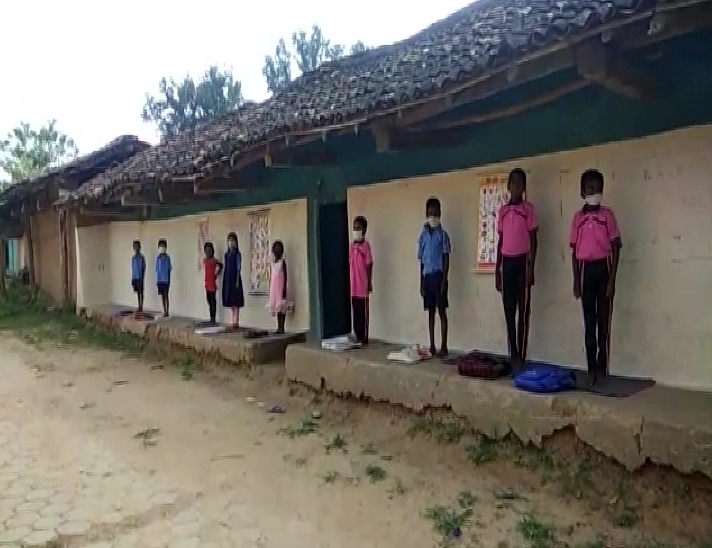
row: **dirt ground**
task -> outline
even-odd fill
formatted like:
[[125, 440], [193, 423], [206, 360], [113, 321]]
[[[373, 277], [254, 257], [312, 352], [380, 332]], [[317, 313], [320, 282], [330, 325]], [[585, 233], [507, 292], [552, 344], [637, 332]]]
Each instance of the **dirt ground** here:
[[[24, 341], [9, 334], [0, 335], [0, 546], [153, 547], [197, 547], [334, 548], [459, 545], [468, 548], [629, 547], [702, 546], [712, 521], [672, 506], [651, 505], [677, 527], [660, 526], [665, 521], [620, 513], [613, 521], [607, 508], [591, 504], [576, 485], [547, 482], [545, 457], [540, 466], [524, 466], [510, 458], [490, 460], [487, 445], [463, 445], [456, 427], [435, 421], [420, 421], [385, 406], [369, 406], [322, 397], [282, 382], [280, 366], [266, 366], [249, 379], [245, 373], [197, 373], [186, 381], [177, 368], [114, 352]], [[446, 536], [461, 521], [461, 539]], [[268, 413], [274, 403], [285, 407], [286, 413]], [[670, 545], [643, 541], [645, 534]], [[690, 544], [672, 544], [686, 537]]]

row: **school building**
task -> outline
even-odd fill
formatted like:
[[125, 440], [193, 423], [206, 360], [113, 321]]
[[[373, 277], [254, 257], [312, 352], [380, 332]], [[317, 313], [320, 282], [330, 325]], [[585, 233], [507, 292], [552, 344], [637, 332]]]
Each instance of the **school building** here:
[[[287, 331], [307, 333], [308, 342], [286, 348], [287, 376], [317, 387], [399, 403], [415, 409], [445, 406], [476, 420], [483, 431], [501, 436], [510, 431], [533, 443], [562, 428], [574, 427], [581, 439], [634, 468], [649, 460], [712, 476], [712, 431], [695, 424], [675, 438], [666, 406], [649, 403], [648, 399], [665, 402], [687, 417], [712, 416], [712, 367], [712, 215], [712, 190], [706, 170], [712, 148], [712, 72], [707, 61], [712, 43], [712, 4], [704, 1], [556, 2], [552, 0], [519, 6], [497, 0], [480, 0], [404, 41], [324, 64], [262, 104], [249, 103], [225, 117], [136, 154], [60, 198], [53, 207], [82, 217], [75, 230], [76, 305], [90, 309], [135, 306], [130, 280], [132, 241], [139, 238], [147, 259], [146, 308], [159, 310], [152, 263], [158, 239], [165, 237], [172, 260], [171, 308], [174, 315], [207, 319], [200, 262], [204, 242], [210, 239], [221, 257], [228, 231], [238, 233], [246, 298], [241, 325], [269, 329], [276, 323], [265, 309], [271, 242], [284, 241], [294, 313], [287, 320]], [[365, 215], [375, 263], [369, 337], [401, 346], [428, 341], [420, 294], [416, 242], [424, 221], [426, 198], [437, 195], [443, 204], [443, 225], [452, 239], [450, 279], [450, 348], [506, 352], [502, 307], [492, 273], [492, 213], [503, 197], [502, 176], [515, 166], [528, 172], [527, 194], [539, 217], [539, 254], [532, 300], [530, 358], [584, 368], [581, 304], [573, 299], [568, 236], [572, 214], [580, 207], [579, 178], [584, 169], [597, 168], [606, 176], [604, 202], [615, 209], [624, 239], [613, 316], [611, 374], [653, 378], [659, 385], [694, 390], [689, 392], [658, 387], [630, 400], [624, 413], [617, 404], [602, 411], [589, 399], [532, 399], [504, 384], [470, 381], [433, 362], [411, 368], [386, 363], [384, 346], [336, 354], [320, 349], [320, 340], [350, 331], [348, 252], [352, 217]], [[600, 430], [602, 413], [616, 424]]]
[[134, 136], [120, 136], [96, 151], [77, 158], [60, 166], [50, 168], [36, 177], [13, 184], [0, 193], [0, 237], [4, 243], [4, 269], [10, 274], [16, 275], [25, 267], [28, 271], [29, 282], [40, 290], [53, 302], [60, 305], [76, 301], [76, 249], [75, 231], [77, 224], [84, 221], [79, 211], [67, 211], [56, 208], [53, 204], [64, 194], [76, 190], [112, 165], [117, 164], [150, 146]]

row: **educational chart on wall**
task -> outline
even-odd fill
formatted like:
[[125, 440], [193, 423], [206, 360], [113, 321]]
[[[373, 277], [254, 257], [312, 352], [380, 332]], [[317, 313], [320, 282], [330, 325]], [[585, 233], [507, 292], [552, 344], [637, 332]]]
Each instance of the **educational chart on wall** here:
[[500, 207], [508, 201], [507, 181], [508, 175], [505, 173], [480, 176], [477, 181], [479, 190], [478, 238], [477, 243], [475, 272], [494, 273], [496, 266], [496, 261], [498, 237], [497, 228], [497, 215]]
[[209, 241], [209, 223], [208, 218], [204, 220], [198, 221], [197, 227], [198, 235], [198, 271], [202, 270], [203, 266], [204, 248], [205, 243]]
[[269, 226], [269, 210], [263, 210], [255, 212], [249, 214], [250, 273], [250, 294], [267, 294], [269, 290], [269, 280], [271, 265], [271, 256]]

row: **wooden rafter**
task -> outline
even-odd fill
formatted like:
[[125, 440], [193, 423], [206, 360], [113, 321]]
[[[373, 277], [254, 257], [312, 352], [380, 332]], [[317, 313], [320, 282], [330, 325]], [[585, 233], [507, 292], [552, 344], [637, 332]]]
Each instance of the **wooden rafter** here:
[[590, 83], [587, 80], [579, 79], [563, 85], [534, 97], [526, 101], [493, 111], [462, 118], [452, 122], [446, 122], [429, 126], [424, 131], [438, 131], [463, 127], [469, 125], [491, 121], [497, 119], [515, 115], [530, 109], [545, 105], [569, 94], [584, 88]]
[[642, 70], [633, 66], [624, 59], [619, 48], [612, 44], [604, 44], [600, 42], [583, 44], [575, 49], [575, 53], [578, 73], [587, 80], [600, 85], [610, 90], [625, 96], [636, 99], [646, 99], [655, 97], [657, 93], [657, 87], [653, 78]]

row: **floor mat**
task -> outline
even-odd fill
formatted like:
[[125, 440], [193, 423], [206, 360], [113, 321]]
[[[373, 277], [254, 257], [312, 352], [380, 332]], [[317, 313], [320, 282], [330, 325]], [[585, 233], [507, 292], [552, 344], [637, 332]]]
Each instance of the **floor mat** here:
[[620, 398], [628, 397], [651, 387], [656, 384], [654, 380], [648, 379], [624, 377], [609, 375], [608, 377], [598, 380], [595, 386], [588, 388], [591, 393], [607, 397]]
[[206, 321], [194, 321], [193, 324], [195, 328], [199, 329], [201, 328], [214, 327], [218, 325], [217, 322], [213, 322], [213, 321], [208, 320]]

